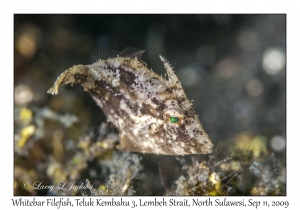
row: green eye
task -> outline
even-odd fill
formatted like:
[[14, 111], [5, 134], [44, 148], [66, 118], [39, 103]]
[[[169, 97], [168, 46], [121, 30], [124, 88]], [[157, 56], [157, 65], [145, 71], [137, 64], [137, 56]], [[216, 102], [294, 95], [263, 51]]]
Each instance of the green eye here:
[[179, 118], [177, 117], [170, 116], [170, 118], [169, 119], [171, 123], [177, 123], [179, 120]]

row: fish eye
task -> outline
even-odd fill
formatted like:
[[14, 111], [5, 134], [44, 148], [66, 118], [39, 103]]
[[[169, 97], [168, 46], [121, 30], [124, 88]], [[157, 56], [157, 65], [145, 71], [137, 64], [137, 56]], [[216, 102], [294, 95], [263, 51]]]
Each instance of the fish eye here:
[[164, 116], [165, 121], [169, 122], [171, 124], [177, 125], [179, 126], [183, 124], [184, 120], [183, 121], [183, 116], [175, 110], [168, 110], [170, 111], [165, 111]]
[[169, 121], [172, 123], [177, 123], [179, 121], [179, 117], [171, 116], [170, 115]]

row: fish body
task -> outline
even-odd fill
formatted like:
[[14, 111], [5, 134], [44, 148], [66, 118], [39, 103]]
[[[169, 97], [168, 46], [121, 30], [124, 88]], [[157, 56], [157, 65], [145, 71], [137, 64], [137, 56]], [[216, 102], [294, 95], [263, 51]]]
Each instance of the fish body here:
[[115, 57], [98, 60], [90, 65], [76, 65], [63, 72], [57, 79], [55, 83], [48, 91], [48, 93], [57, 94], [59, 86], [71, 83], [80, 83], [83, 87], [93, 98], [103, 111], [109, 121], [118, 129], [120, 137], [120, 143], [117, 149], [133, 152], [151, 153], [169, 155], [200, 154], [207, 154], [212, 152], [213, 144], [202, 127], [192, 104], [186, 96], [178, 79], [169, 64], [164, 58], [160, 56], [168, 75], [168, 79], [163, 78], [147, 68], [145, 64], [139, 59], [144, 51], [135, 51], [128, 53], [121, 52], [115, 53]]

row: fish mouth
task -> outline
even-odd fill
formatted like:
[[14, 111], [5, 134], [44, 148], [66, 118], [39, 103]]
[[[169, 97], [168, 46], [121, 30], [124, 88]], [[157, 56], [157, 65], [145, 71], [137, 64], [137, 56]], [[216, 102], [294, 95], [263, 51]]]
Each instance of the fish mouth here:
[[214, 152], [213, 151], [214, 144], [210, 142], [207, 144], [206, 145], [207, 149], [206, 150], [207, 154]]
[[208, 136], [201, 136], [201, 137], [197, 139], [198, 145], [199, 143], [200, 149], [202, 154], [209, 154], [213, 152], [213, 150], [214, 144], [213, 144]]

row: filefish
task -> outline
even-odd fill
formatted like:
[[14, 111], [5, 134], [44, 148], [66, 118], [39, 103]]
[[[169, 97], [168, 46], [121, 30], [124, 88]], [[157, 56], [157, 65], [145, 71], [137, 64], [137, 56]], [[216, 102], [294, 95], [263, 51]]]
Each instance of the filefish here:
[[95, 62], [89, 65], [76, 65], [64, 71], [57, 79], [54, 84], [47, 92], [53, 95], [58, 94], [58, 90], [61, 85], [78, 83], [82, 85], [85, 91], [89, 93], [103, 111], [107, 118], [119, 131], [120, 143], [117, 147], [118, 149], [130, 152], [150, 153], [168, 155], [203, 154], [208, 154], [212, 152], [213, 148], [213, 144], [200, 123], [193, 106], [185, 94], [180, 82], [166, 59], [161, 56], [159, 56], [167, 72], [168, 79], [160, 76], [148, 68], [141, 58], [144, 51], [139, 51], [132, 48], [127, 48], [121, 52], [111, 51], [105, 55], [96, 53], [93, 55]]

